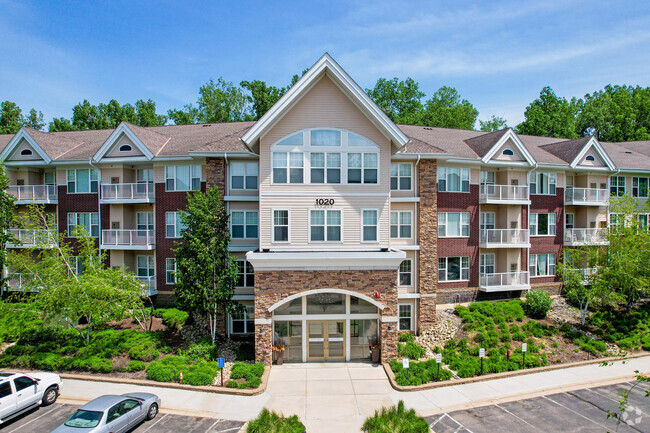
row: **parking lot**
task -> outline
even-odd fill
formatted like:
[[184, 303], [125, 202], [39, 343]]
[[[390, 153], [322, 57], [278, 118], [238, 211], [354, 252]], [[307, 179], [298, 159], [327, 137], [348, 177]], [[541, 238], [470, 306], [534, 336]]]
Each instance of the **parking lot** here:
[[[226, 433], [236, 433], [245, 422], [232, 421], [210, 418], [183, 416], [161, 413], [151, 421], [144, 422], [130, 432], [135, 433]], [[64, 422], [72, 415], [79, 406], [57, 403], [51, 406], [39, 408], [32, 411], [4, 424], [0, 425], [0, 433], [31, 433], [35, 432], [42, 433], [48, 433], [52, 431]]]
[[645, 390], [650, 388], [648, 384], [639, 385], [629, 394], [629, 408], [624, 424], [619, 425], [617, 430], [616, 420], [607, 418], [607, 410], [616, 410], [620, 399], [617, 394], [631, 387], [631, 382], [614, 385], [592, 388], [556, 394], [535, 398], [459, 411], [428, 417], [427, 421], [436, 433], [477, 433], [501, 431], [522, 433], [551, 432], [645, 432], [650, 432], [650, 398], [645, 398]]

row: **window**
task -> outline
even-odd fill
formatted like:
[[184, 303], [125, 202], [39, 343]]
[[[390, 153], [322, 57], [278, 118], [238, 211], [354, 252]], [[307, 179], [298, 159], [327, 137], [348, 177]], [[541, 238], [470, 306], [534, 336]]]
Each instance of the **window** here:
[[84, 269], [83, 264], [83, 260], [81, 259], [77, 256], [70, 256], [69, 259], [71, 269], [72, 267], [72, 271], [75, 275], [79, 276], [83, 274]]
[[621, 196], [625, 195], [625, 176], [610, 176], [610, 194], [616, 196]]
[[341, 131], [335, 130], [313, 130], [310, 132], [311, 142], [311, 146], [341, 146]]
[[411, 190], [411, 184], [412, 180], [411, 169], [412, 167], [410, 163], [391, 163], [391, 171], [390, 186], [391, 190]]
[[25, 156], [29, 156], [33, 155], [33, 154], [32, 150], [28, 149], [23, 149], [20, 153], [20, 155]]
[[514, 155], [514, 154], [513, 150], [509, 149], [504, 149], [502, 153], [503, 155], [510, 156]]
[[166, 238], [181, 238], [181, 232], [185, 227], [185, 225], [181, 219], [181, 212], [166, 212]]
[[55, 171], [54, 171], [49, 170], [44, 172], [44, 184], [47, 185], [55, 185], [56, 181], [56, 175]]
[[300, 132], [286, 138], [279, 142], [274, 145], [278, 146], [302, 146], [303, 144], [303, 134], [304, 133]]
[[154, 255], [137, 255], [137, 277], [154, 277]]
[[245, 305], [243, 309], [231, 315], [231, 333], [236, 334], [253, 333], [255, 329], [254, 328], [254, 305]]
[[495, 253], [481, 253], [479, 259], [479, 275], [490, 275], [495, 273]]
[[19, 377], [14, 379], [14, 384], [17, 392], [18, 392], [29, 387], [37, 384], [38, 383], [34, 380], [30, 378], [23, 376], [24, 377]]
[[274, 210], [273, 213], [273, 242], [288, 242], [289, 238], [289, 214], [288, 210]]
[[595, 161], [595, 157], [591, 155], [589, 155], [585, 158], [587, 162], [588, 161], [593, 161], [591, 162]]
[[273, 170], [273, 183], [303, 183], [303, 152], [272, 152]]
[[440, 167], [438, 171], [438, 190], [441, 192], [469, 192], [470, 172], [470, 168], [446, 167]]
[[494, 185], [495, 183], [495, 172], [489, 171], [481, 171], [480, 176], [481, 184], [487, 184]]
[[574, 227], [574, 214], [572, 213], [566, 213], [565, 216], [565, 228], [568, 229], [573, 229]]
[[530, 236], [554, 236], [556, 233], [556, 217], [555, 213], [531, 213], [529, 225], [530, 229]]
[[132, 147], [130, 145], [126, 144], [125, 144], [121, 146], [120, 145], [119, 151], [122, 152], [128, 152], [132, 151]]
[[8, 396], [12, 394], [12, 390], [9, 382], [5, 382], [5, 383], [0, 384], [0, 399], [1, 399]]
[[538, 172], [531, 172], [529, 176], [530, 190], [530, 194], [543, 195], [556, 195], [556, 173]]
[[99, 217], [98, 213], [94, 212], [86, 212], [84, 213], [68, 213], [68, 237], [74, 237], [73, 234], [77, 225], [85, 228], [89, 235], [93, 237], [99, 237]]
[[137, 191], [139, 194], [143, 194], [148, 191], [153, 192], [153, 168], [144, 168], [142, 169], [136, 169], [136, 179]]
[[469, 280], [469, 259], [468, 255], [463, 257], [443, 257], [439, 258], [439, 281], [443, 282], [448, 281], [465, 281]]
[[341, 241], [341, 210], [310, 210], [310, 241], [322, 241], [337, 242]]
[[410, 304], [399, 304], [399, 331], [409, 331], [413, 329], [412, 320], [413, 322], [412, 305]]
[[551, 253], [552, 254], [530, 254], [530, 267], [529, 269], [531, 277], [542, 276], [555, 276], [555, 254]]
[[165, 173], [166, 191], [179, 191], [200, 190], [201, 186], [201, 165], [181, 165], [173, 166], [165, 166]]
[[391, 238], [411, 238], [412, 213], [409, 211], [392, 211], [390, 215], [390, 234]]
[[609, 226], [613, 229], [615, 229], [619, 227], [623, 227], [625, 218], [624, 214], [620, 213], [611, 213], [610, 216], [610, 222]]
[[439, 214], [438, 227], [438, 237], [469, 237], [469, 212], [442, 212]]
[[398, 286], [412, 286], [412, 263], [411, 259], [407, 259], [402, 261], [399, 267], [398, 278]]
[[650, 178], [646, 177], [632, 177], [632, 196], [639, 198], [644, 198], [648, 197], [648, 192], [650, 185]]
[[254, 271], [252, 266], [247, 260], [243, 259], [238, 259], [237, 261], [238, 269], [236, 287], [247, 287], [249, 288], [254, 287]]
[[258, 211], [232, 211], [231, 216], [231, 235], [233, 239], [253, 239], [258, 237]]
[[97, 193], [99, 184], [97, 172], [93, 169], [69, 169], [67, 172], [67, 179], [68, 193]]
[[480, 229], [483, 230], [491, 230], [495, 229], [495, 213], [493, 212], [481, 212], [480, 215]]
[[231, 162], [231, 189], [239, 189], [254, 190], [258, 189], [258, 162]]
[[311, 183], [323, 183], [336, 184], [341, 183], [341, 153], [325, 153], [313, 152], [310, 154], [311, 170]]
[[143, 233], [138, 233], [138, 236], [147, 236], [143, 231], [154, 231], [154, 217], [153, 212], [136, 212], [136, 220], [137, 230]]
[[650, 214], [639, 214], [635, 216], [637, 224], [637, 233], [641, 231], [648, 231], [649, 228]]
[[362, 227], [363, 237], [362, 241], [367, 242], [377, 242], [377, 237], [378, 225], [377, 210], [362, 210]]
[[177, 280], [176, 273], [177, 269], [176, 264], [176, 259], [174, 258], [166, 258], [165, 262], [166, 264], [166, 284], [170, 284], [171, 285], [176, 284]]
[[348, 183], [357, 184], [376, 184], [378, 181], [378, 153], [348, 153]]

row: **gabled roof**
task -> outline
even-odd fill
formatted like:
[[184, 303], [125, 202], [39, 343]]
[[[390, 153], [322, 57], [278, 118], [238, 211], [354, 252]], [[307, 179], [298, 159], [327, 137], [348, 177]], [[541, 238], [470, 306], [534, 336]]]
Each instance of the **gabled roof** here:
[[[56, 147], [52, 145], [52, 141], [51, 137], [39, 137], [38, 133], [48, 135], [39, 131], [38, 131], [23, 127], [22, 127], [7, 144], [4, 149], [0, 154], [0, 161], [4, 161], [10, 157], [16, 148], [23, 139], [28, 142], [31, 147], [32, 147], [45, 163], [49, 164], [53, 158], [46, 150], [48, 147], [50, 151], [56, 152]], [[30, 133], [36, 135], [42, 142], [39, 146], [39, 144]], [[64, 149], [62, 146], [60, 150]]]
[[575, 169], [592, 146], [610, 170], [615, 170], [616, 166], [599, 142], [592, 136], [584, 136], [576, 139], [561, 141], [541, 146], [540, 147], [561, 159]]
[[356, 83], [333, 59], [330, 54], [326, 53], [277, 101], [241, 138], [249, 147], [253, 148], [260, 137], [280, 120], [324, 74], [328, 75], [379, 130], [383, 132], [398, 149], [408, 143], [408, 138], [386, 115]]
[[[536, 164], [536, 160], [532, 155], [527, 148], [510, 127], [506, 129], [492, 132], [479, 136], [465, 140], [465, 142], [481, 158], [484, 163], [489, 163], [495, 155], [496, 152], [510, 139], [515, 147], [526, 161], [527, 164], [531, 166]], [[498, 161], [502, 165], [505, 161]], [[521, 164], [521, 162], [513, 162], [516, 164]]]
[[508, 129], [503, 129], [463, 140], [479, 157], [483, 158], [501, 139], [508, 131]]
[[99, 162], [110, 150], [116, 143], [119, 138], [122, 134], [126, 135], [143, 154], [149, 160], [153, 159], [154, 153], [148, 147], [140, 137], [145, 137], [155, 149], [159, 150], [170, 139], [151, 131], [147, 131], [146, 129], [122, 122], [111, 134], [93, 157], [94, 162]]

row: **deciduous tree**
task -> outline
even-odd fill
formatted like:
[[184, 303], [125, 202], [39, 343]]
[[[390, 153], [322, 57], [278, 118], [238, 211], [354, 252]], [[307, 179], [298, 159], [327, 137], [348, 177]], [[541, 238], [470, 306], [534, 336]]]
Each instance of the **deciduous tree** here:
[[246, 96], [247, 100], [250, 105], [248, 117], [252, 120], [258, 120], [283, 96], [287, 89], [267, 85], [266, 82], [259, 80], [254, 80], [252, 81], [242, 81], [240, 84], [241, 87], [249, 91], [251, 94]]
[[455, 88], [444, 86], [435, 92], [431, 98], [426, 101], [423, 114], [420, 121], [420, 125], [439, 127], [461, 129], [473, 129], [478, 115], [478, 111], [467, 99], [462, 99], [459, 93]]
[[497, 131], [508, 127], [507, 122], [504, 118], [492, 115], [490, 119], [485, 121], [479, 119], [480, 130], [488, 132]]
[[366, 89], [366, 92], [373, 100], [386, 114], [393, 122], [404, 124], [417, 124], [422, 115], [423, 105], [421, 101], [425, 96], [425, 93], [419, 90], [419, 85], [416, 81], [409, 77], [405, 80], [401, 81], [396, 77], [390, 80], [383, 78], [379, 78], [372, 89]]
[[20, 107], [16, 103], [9, 101], [3, 101], [0, 105], [0, 134], [15, 134], [21, 128], [23, 119]]
[[542, 89], [539, 97], [526, 107], [525, 114], [525, 120], [516, 127], [516, 132], [522, 134], [563, 138], [571, 139], [579, 137], [576, 131], [576, 116], [580, 108], [580, 103], [575, 98], [569, 101], [562, 97], [558, 97], [551, 88], [547, 86]]
[[[4, 166], [0, 165], [0, 270], [4, 269], [7, 262], [7, 244], [15, 241], [15, 240], [9, 229], [13, 228], [15, 223], [15, 198], [8, 192], [9, 180], [5, 172]], [[6, 279], [0, 275], [0, 296], [6, 288]]]

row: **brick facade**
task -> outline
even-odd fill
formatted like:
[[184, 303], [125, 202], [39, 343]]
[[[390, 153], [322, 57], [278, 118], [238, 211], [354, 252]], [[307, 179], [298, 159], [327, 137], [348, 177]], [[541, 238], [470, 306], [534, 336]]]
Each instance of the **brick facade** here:
[[[58, 211], [57, 220], [59, 232], [64, 234], [64, 242], [72, 244], [76, 249], [76, 238], [68, 238], [68, 213], [79, 212], [99, 212], [99, 193], [81, 193], [67, 194], [67, 186], [63, 185], [58, 185]], [[104, 218], [103, 213], [100, 218], [100, 232], [103, 225], [102, 221]], [[97, 238], [96, 245], [99, 248], [99, 238]], [[102, 207], [102, 212], [105, 212], [105, 207]]]
[[[529, 251], [530, 254], [535, 254], [554, 253], [556, 256], [556, 263], [560, 260], [564, 239], [564, 188], [557, 188], [556, 195], [531, 195], [531, 200], [530, 213], [554, 213], [556, 216], [556, 235], [539, 237], [535, 236], [531, 236], [531, 247]], [[547, 287], [555, 287], [550, 291], [557, 291], [559, 277], [555, 276], [550, 276], [546, 277], [530, 277], [531, 288], [538, 284], [557, 283]], [[528, 268], [528, 262], [525, 267]]]
[[438, 244], [437, 240], [438, 232], [438, 221], [437, 166], [436, 160], [422, 160], [418, 167], [418, 192], [420, 199], [418, 210], [418, 242], [420, 246], [419, 259], [418, 285], [421, 296], [417, 309], [418, 319], [417, 323], [421, 331], [433, 325], [436, 315], [438, 275]]

